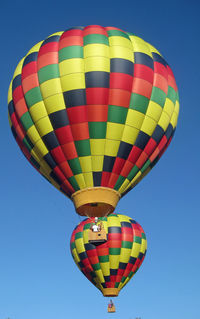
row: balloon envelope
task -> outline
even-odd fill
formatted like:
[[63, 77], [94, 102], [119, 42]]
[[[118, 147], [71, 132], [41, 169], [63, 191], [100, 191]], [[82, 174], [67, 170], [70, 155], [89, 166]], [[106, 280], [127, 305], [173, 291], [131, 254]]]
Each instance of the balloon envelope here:
[[145, 233], [140, 225], [129, 217], [121, 214], [111, 214], [107, 217], [98, 218], [100, 219], [107, 234], [107, 241], [101, 245], [96, 245], [89, 243], [89, 233], [93, 220], [87, 219], [80, 223], [74, 230], [71, 237], [71, 251], [75, 262], [84, 275], [102, 292], [104, 296], [117, 296], [120, 290], [124, 287], [137, 271], [142, 263], [146, 254], [147, 244]]
[[51, 35], [46, 39], [35, 45], [18, 64], [9, 88], [8, 99], [9, 118], [13, 134], [21, 150], [32, 165], [52, 184], [73, 200], [78, 213], [84, 215], [101, 216], [113, 211], [119, 199], [138, 183], [152, 168], [166, 149], [170, 142], [176, 127], [179, 109], [178, 91], [173, 74], [169, 66], [160, 53], [151, 45], [133, 34], [113, 27], [88, 26], [74, 28]]

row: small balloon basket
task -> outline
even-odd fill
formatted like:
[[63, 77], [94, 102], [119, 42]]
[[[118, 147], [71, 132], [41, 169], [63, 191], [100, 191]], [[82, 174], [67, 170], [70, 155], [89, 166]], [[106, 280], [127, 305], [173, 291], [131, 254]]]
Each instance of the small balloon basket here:
[[88, 233], [88, 237], [89, 243], [93, 244], [97, 244], [104, 243], [107, 241], [107, 235], [102, 223], [98, 225], [97, 224], [98, 230], [96, 231], [92, 230], [92, 225], [91, 228]]
[[115, 305], [113, 304], [114, 305], [108, 304], [107, 312], [110, 313], [115, 313], [116, 311]]
[[93, 232], [91, 229], [89, 232], [88, 238], [89, 236], [89, 243], [96, 244], [101, 243], [105, 243], [107, 239], [107, 236], [105, 230], [101, 230], [97, 232]]

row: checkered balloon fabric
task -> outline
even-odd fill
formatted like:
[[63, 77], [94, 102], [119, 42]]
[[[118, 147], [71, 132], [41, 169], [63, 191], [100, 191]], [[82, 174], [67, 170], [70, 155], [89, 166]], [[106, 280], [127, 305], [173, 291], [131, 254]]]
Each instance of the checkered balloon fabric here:
[[107, 241], [101, 245], [96, 245], [89, 243], [89, 230], [92, 224], [91, 219], [87, 219], [80, 223], [74, 230], [71, 237], [71, 251], [75, 262], [84, 275], [106, 296], [117, 296], [120, 290], [124, 287], [137, 271], [142, 263], [146, 254], [147, 244], [145, 233], [140, 225], [129, 217], [121, 214], [111, 214], [107, 217], [103, 217], [99, 219], [107, 233]]
[[176, 127], [179, 110], [179, 102], [177, 88], [173, 74], [168, 64], [157, 50], [151, 45], [135, 35], [113, 27], [88, 26], [72, 28], [65, 31], [56, 33], [35, 45], [20, 62], [17, 67], [10, 85], [8, 96], [9, 119], [13, 134], [21, 150], [29, 161], [46, 179], [67, 196], [71, 198], [72, 194], [83, 189], [98, 187], [104, 187], [116, 190], [122, 196], [137, 184], [150, 170], [158, 160], [169, 145]]

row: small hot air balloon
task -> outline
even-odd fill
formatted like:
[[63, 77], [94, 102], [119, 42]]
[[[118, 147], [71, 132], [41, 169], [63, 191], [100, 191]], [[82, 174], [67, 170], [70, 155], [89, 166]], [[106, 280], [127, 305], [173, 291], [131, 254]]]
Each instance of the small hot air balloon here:
[[119, 214], [110, 214], [109, 216], [99, 218], [100, 223], [102, 223], [107, 235], [107, 240], [105, 243], [93, 244], [89, 242], [89, 234], [94, 220], [86, 219], [79, 224], [74, 230], [71, 237], [71, 251], [74, 261], [85, 276], [101, 291], [104, 296], [117, 296], [119, 292], [130, 280], [139, 268], [143, 261], [146, 253], [147, 243], [145, 234], [141, 226], [134, 220], [127, 216]]
[[117, 28], [92, 25], [93, 26], [71, 28], [65, 31], [56, 33], [35, 45], [18, 64], [9, 88], [8, 99], [9, 118], [12, 131], [17, 143], [28, 160], [45, 178], [74, 202], [77, 213], [88, 216], [104, 216], [113, 212], [119, 199], [135, 186], [153, 167], [169, 145], [175, 131], [179, 110], [179, 101], [177, 88], [173, 74], [169, 66], [162, 56], [153, 46], [131, 33], [123, 31]]

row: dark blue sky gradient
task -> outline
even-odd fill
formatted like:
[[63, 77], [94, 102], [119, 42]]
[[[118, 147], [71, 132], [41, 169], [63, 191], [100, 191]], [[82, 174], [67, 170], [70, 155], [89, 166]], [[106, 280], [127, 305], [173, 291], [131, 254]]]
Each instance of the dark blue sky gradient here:
[[137, 274], [121, 292], [119, 297], [115, 299], [117, 311], [113, 316], [117, 319], [133, 319], [138, 316], [144, 319], [200, 319], [199, 294], [200, 279], [199, 230], [200, 225], [199, 202], [199, 164], [200, 160], [199, 143], [199, 61], [200, 43], [199, 39], [200, 27], [199, 19], [200, 5], [199, 1], [80, 1], [49, 1], [45, 0], [23, 1], [2, 2], [0, 12], [1, 41], [0, 62], [1, 78], [0, 153], [1, 180], [0, 189], [0, 319], [69, 319], [99, 319], [111, 317], [106, 312], [107, 299], [102, 297], [100, 293], [81, 273], [72, 260], [69, 249], [69, 242], [72, 230], [79, 221], [71, 202], [44, 180], [29, 164], [19, 150], [11, 134], [7, 118], [7, 90], [16, 65], [32, 46], [52, 33], [78, 25], [99, 24], [105, 26], [115, 26], [134, 33], [155, 46], [163, 55], [175, 74], [180, 96], [180, 114], [178, 126], [175, 136], [168, 150], [161, 160], [145, 179], [120, 202], [116, 211], [130, 216], [140, 223], [146, 232], [148, 243], [148, 252], [143, 264]]

